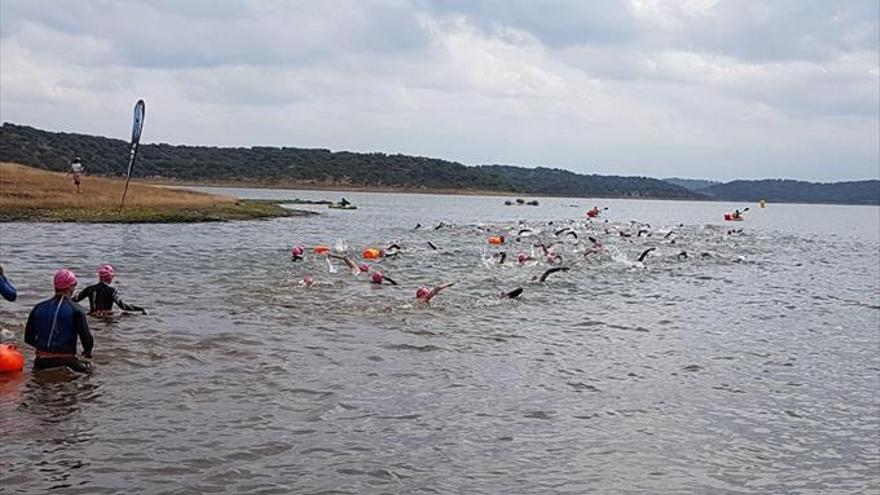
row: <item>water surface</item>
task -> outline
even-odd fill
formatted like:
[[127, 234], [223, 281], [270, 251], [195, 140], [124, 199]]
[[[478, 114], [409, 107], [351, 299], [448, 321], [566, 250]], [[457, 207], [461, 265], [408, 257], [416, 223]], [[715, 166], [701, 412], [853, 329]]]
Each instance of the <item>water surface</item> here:
[[[10, 493], [196, 493], [869, 493], [880, 481], [880, 356], [880, 209], [871, 207], [784, 205], [752, 206], [744, 223], [719, 222], [723, 212], [750, 205], [694, 202], [540, 198], [541, 206], [503, 206], [503, 198], [420, 195], [221, 189], [244, 197], [334, 199], [343, 195], [360, 207], [355, 212], [313, 207], [322, 216], [220, 224], [152, 225], [0, 224], [0, 260], [19, 289], [19, 302], [0, 305], [0, 321], [19, 335], [30, 306], [48, 296], [53, 269], [68, 265], [89, 283], [98, 264], [109, 260], [117, 267], [122, 297], [151, 309], [150, 316], [122, 315], [112, 322], [91, 321], [96, 340], [94, 375], [31, 372], [0, 377], [0, 486]], [[317, 256], [292, 264], [288, 252], [292, 245], [336, 244], [340, 240], [356, 253], [365, 247], [402, 243], [403, 254], [373, 264], [401, 284], [376, 286]], [[580, 241], [566, 235], [554, 249], [572, 271], [552, 275], [543, 285], [531, 281], [549, 267], [535, 243], [556, 241], [555, 231], [571, 225]], [[416, 287], [457, 281], [429, 307], [413, 303]], [[608, 208], [605, 221], [586, 223], [583, 212], [594, 205]], [[501, 231], [510, 237], [503, 248], [489, 247], [485, 238]], [[524, 287], [520, 300], [500, 300], [499, 292]], [[589, 235], [603, 242], [603, 251], [589, 254]], [[520, 252], [540, 259], [521, 266], [514, 262]], [[307, 273], [317, 280], [311, 289], [298, 284]], [[656, 248], [641, 265], [634, 260], [648, 247]], [[491, 256], [502, 249], [509, 254], [504, 265]], [[522, 228], [532, 235], [514, 240]]]

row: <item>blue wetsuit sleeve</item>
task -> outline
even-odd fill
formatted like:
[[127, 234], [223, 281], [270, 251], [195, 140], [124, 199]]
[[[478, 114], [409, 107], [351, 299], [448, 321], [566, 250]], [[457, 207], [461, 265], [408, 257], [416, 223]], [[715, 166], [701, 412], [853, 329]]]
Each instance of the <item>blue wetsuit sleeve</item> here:
[[14, 287], [8, 280], [4, 275], [0, 275], [0, 293], [5, 300], [11, 301], [15, 301], [17, 297], [17, 293]]
[[92, 335], [90, 332], [85, 314], [82, 310], [76, 309], [74, 312], [74, 329], [77, 335], [78, 335], [83, 347], [83, 353], [88, 354], [92, 352], [94, 342]]
[[32, 310], [29, 315], [26, 325], [25, 334], [25, 342], [30, 345], [36, 347], [36, 327], [34, 315], [35, 310]]

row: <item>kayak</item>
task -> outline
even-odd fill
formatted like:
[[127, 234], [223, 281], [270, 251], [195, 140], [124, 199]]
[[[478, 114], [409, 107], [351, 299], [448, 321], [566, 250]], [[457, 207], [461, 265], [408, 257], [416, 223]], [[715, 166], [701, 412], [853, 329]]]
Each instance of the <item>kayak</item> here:
[[328, 208], [334, 209], [355, 210], [357, 209], [357, 206], [352, 205], [348, 204], [348, 205], [337, 203], [332, 203], [328, 205]]
[[736, 217], [729, 213], [725, 213], [724, 216], [724, 220], [727, 221], [742, 221], [745, 219], [742, 216]]

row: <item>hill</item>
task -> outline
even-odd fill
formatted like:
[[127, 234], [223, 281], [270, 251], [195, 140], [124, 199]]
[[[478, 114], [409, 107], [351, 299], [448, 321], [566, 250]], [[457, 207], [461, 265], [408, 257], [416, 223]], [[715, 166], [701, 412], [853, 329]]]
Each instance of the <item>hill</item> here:
[[662, 179], [669, 183], [683, 187], [691, 191], [700, 192], [704, 189], [719, 184], [722, 182], [703, 179], [688, 179], [674, 177]]
[[[587, 197], [703, 198], [697, 194], [660, 180], [641, 177], [620, 177], [576, 174], [562, 170], [542, 168], [534, 169], [504, 166], [469, 166], [444, 160], [398, 154], [337, 152], [321, 149], [264, 147], [230, 148], [142, 144], [134, 174], [138, 177], [157, 177], [182, 180], [214, 180], [247, 182], [259, 184], [295, 184], [328, 187], [350, 186], [433, 191], [485, 191], [540, 195]], [[89, 173], [120, 177], [125, 173], [128, 145], [125, 141], [88, 135], [44, 131], [26, 126], [4, 123], [0, 131], [0, 160], [16, 162], [56, 171], [66, 171], [73, 156], [81, 156]]]
[[770, 180], [740, 180], [712, 186], [700, 191], [714, 199], [752, 202], [764, 199], [770, 202], [824, 203], [880, 205], [880, 180], [871, 180], [831, 183], [816, 183], [791, 180], [774, 179]]

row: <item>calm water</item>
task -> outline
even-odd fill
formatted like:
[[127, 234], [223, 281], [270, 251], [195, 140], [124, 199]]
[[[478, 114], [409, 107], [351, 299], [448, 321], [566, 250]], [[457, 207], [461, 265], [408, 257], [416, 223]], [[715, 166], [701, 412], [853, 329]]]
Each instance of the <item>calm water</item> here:
[[[20, 292], [18, 303], [0, 303], [0, 322], [19, 339], [29, 307], [48, 296], [53, 269], [68, 265], [89, 283], [99, 262], [110, 261], [117, 267], [122, 297], [151, 309], [150, 316], [122, 315], [111, 323], [92, 321], [96, 342], [94, 375], [82, 377], [61, 371], [0, 376], [0, 485], [5, 493], [339, 493], [876, 493], [880, 474], [880, 213], [877, 207], [778, 205], [751, 209], [745, 223], [719, 222], [722, 212], [749, 205], [655, 201], [542, 199], [540, 207], [504, 207], [502, 198], [344, 193], [360, 209], [346, 212], [314, 207], [322, 216], [221, 224], [181, 225], [80, 225], [0, 224], [0, 260]], [[401, 285], [380, 287], [311, 255], [301, 264], [288, 260], [291, 245], [335, 244], [340, 239], [355, 252], [398, 240], [404, 253], [374, 264]], [[552, 275], [544, 285], [530, 281], [550, 266], [543, 261], [517, 265], [517, 253], [540, 254], [534, 243], [557, 241], [554, 231], [570, 225], [581, 235], [577, 245], [569, 235], [555, 248], [571, 271]], [[226, 193], [251, 197], [338, 199], [337, 193], [224, 189]], [[417, 286], [458, 281], [428, 307], [412, 303]], [[584, 222], [583, 212], [594, 204], [608, 207], [607, 222]], [[486, 236], [498, 232], [514, 233], [502, 249], [489, 247]], [[500, 300], [499, 292], [524, 287], [520, 300]], [[588, 235], [603, 241], [604, 250], [588, 255]], [[633, 220], [649, 224], [651, 236], [638, 237]], [[298, 285], [305, 273], [317, 279], [311, 289]], [[642, 265], [633, 261], [648, 247], [656, 247]], [[503, 265], [490, 256], [501, 249], [510, 255]], [[534, 232], [516, 243], [516, 233], [526, 227]], [[455, 226], [433, 230], [442, 221]]]

